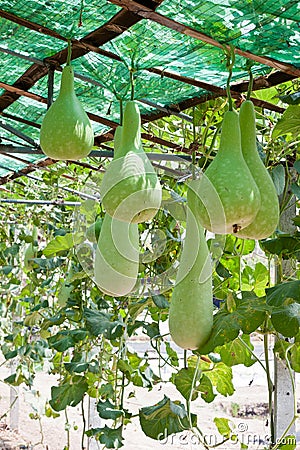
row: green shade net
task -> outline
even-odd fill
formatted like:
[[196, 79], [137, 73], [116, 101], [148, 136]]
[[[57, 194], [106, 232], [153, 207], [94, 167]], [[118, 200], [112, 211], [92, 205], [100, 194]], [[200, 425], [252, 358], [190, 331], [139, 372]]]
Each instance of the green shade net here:
[[[141, 113], [148, 114], [155, 110], [155, 106], [168, 107], [192, 98], [205, 96], [210, 93], [201, 88], [163, 76], [163, 72], [167, 71], [224, 88], [227, 80], [226, 62], [223, 50], [165, 27], [153, 21], [143, 19], [100, 48], [116, 56], [111, 58], [94, 52], [90, 52], [72, 61], [75, 73], [75, 90], [86, 111], [99, 116], [99, 120], [92, 120], [95, 136], [110, 130], [107, 124], [101, 123], [101, 117], [119, 123], [120, 115], [120, 101], [126, 101], [131, 97], [130, 70], [134, 73], [134, 98], [139, 101]], [[258, 55], [274, 58], [300, 67], [299, 34], [300, 1], [214, 0], [202, 2], [195, 0], [164, 0], [157, 10], [161, 14], [208, 35], [221, 43], [228, 43]], [[1, 9], [53, 30], [64, 38], [82, 39], [108, 22], [121, 9], [106, 0], [96, 1], [71, 0], [67, 2], [44, 0], [33, 1], [1, 0], [0, 5]], [[29, 29], [0, 17], [1, 47], [0, 81], [11, 85], [35, 62], [40, 62], [66, 48], [66, 42]], [[39, 128], [46, 110], [46, 104], [24, 97], [20, 98], [3, 111], [17, 118], [27, 118], [33, 125], [2, 117], [2, 120], [39, 142]], [[233, 83], [247, 80], [246, 59], [237, 55], [232, 78]], [[47, 99], [47, 76], [36, 82], [29, 91]], [[2, 143], [17, 142], [19, 146], [27, 144], [1, 127], [0, 136]], [[254, 76], [266, 75], [274, 69], [265, 65], [255, 63], [252, 69]], [[57, 69], [54, 79], [54, 100], [59, 90], [61, 74]], [[162, 76], [151, 72], [152, 68], [162, 70]]]

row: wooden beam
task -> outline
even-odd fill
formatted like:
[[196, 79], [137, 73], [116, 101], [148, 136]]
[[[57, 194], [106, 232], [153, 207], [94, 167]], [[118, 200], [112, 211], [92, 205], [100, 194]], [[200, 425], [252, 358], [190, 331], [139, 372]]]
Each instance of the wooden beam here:
[[[122, 9], [106, 23], [80, 40], [72, 40], [72, 60], [80, 57], [91, 51], [89, 46], [96, 48], [102, 45], [121, 34], [134, 24], [142, 19], [130, 11]], [[35, 63], [30, 66], [12, 86], [19, 88], [24, 91], [28, 91], [36, 82], [47, 74], [49, 65], [57, 66], [66, 63], [68, 50], [67, 47], [48, 58], [45, 58], [46, 65], [42, 65]], [[9, 12], [0, 9], [0, 16], [6, 19], [25, 27], [67, 42], [67, 38], [54, 31], [26, 19], [24, 19]], [[0, 111], [2, 111], [12, 104], [20, 96], [15, 92], [5, 91], [0, 97]], [[151, 10], [156, 8], [164, 0], [140, 0], [140, 6]]]
[[[108, 0], [112, 3], [128, 10], [142, 18], [150, 20], [184, 35], [194, 38], [223, 50], [223, 44], [207, 35], [189, 26], [184, 25], [180, 23], [146, 7], [142, 7], [139, 3], [133, 0]], [[300, 69], [291, 64], [285, 63], [270, 57], [257, 55], [249, 51], [245, 51], [236, 47], [235, 52], [239, 55], [257, 62], [287, 73], [298, 78], [300, 75]]]

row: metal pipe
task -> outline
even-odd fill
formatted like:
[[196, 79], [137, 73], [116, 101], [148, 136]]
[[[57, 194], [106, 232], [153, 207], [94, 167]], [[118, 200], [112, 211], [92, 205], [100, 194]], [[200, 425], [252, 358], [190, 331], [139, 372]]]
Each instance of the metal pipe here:
[[[180, 160], [191, 161], [191, 156], [184, 154], [177, 155], [164, 153], [146, 153], [146, 154], [150, 160], [163, 161], [169, 161], [180, 162]], [[43, 154], [42, 149], [33, 149], [29, 147], [10, 146], [8, 145], [0, 144], [0, 153], [8, 153], [39, 154]], [[88, 156], [91, 157], [108, 158], [112, 158], [114, 154], [114, 151], [102, 150], [92, 150]]]
[[36, 200], [16, 199], [0, 199], [0, 203], [16, 204], [35, 205], [46, 205], [67, 206], [81, 206], [82, 202], [61, 201], [56, 200], [58, 201], [52, 200], [54, 201], [42, 200]]

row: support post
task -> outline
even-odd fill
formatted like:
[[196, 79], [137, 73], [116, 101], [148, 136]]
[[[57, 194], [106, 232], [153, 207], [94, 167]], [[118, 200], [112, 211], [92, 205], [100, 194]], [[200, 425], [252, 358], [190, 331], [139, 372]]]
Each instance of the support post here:
[[[19, 386], [11, 386], [10, 389], [10, 416], [9, 414], [10, 420], [10, 430], [18, 432], [19, 430]], [[17, 361], [13, 360], [12, 360], [10, 365], [11, 373], [12, 374], [16, 373]]]
[[[275, 437], [276, 442], [283, 435], [293, 419], [294, 415], [294, 402], [293, 383], [295, 383], [295, 375], [293, 371], [292, 379], [289, 370], [284, 360], [276, 357], [276, 354], [274, 357], [274, 415]], [[296, 200], [295, 196], [292, 196], [286, 209], [281, 215], [280, 224], [280, 230], [287, 233], [294, 234], [296, 227], [291, 219], [296, 216]], [[293, 268], [290, 260], [282, 260], [282, 273], [285, 279], [293, 277], [295, 268]], [[296, 429], [294, 423], [287, 434], [296, 436]], [[289, 176], [293, 182], [295, 177], [294, 169], [291, 169]]]
[[[88, 404], [88, 429], [101, 427], [101, 419], [97, 411], [97, 399], [89, 397]], [[87, 450], [99, 450], [100, 446], [99, 441], [95, 441], [97, 440], [91, 436], [88, 440]]]

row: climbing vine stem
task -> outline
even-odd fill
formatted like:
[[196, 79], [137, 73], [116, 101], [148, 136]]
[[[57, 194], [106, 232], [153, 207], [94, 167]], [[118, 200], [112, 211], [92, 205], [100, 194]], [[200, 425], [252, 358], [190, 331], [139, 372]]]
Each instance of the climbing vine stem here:
[[228, 71], [228, 75], [226, 87], [226, 91], [228, 100], [228, 107], [229, 111], [233, 111], [233, 104], [230, 87], [234, 64], [235, 64], [235, 50], [233, 46], [232, 45], [226, 46], [224, 44], [223, 48], [226, 56], [226, 67]]

